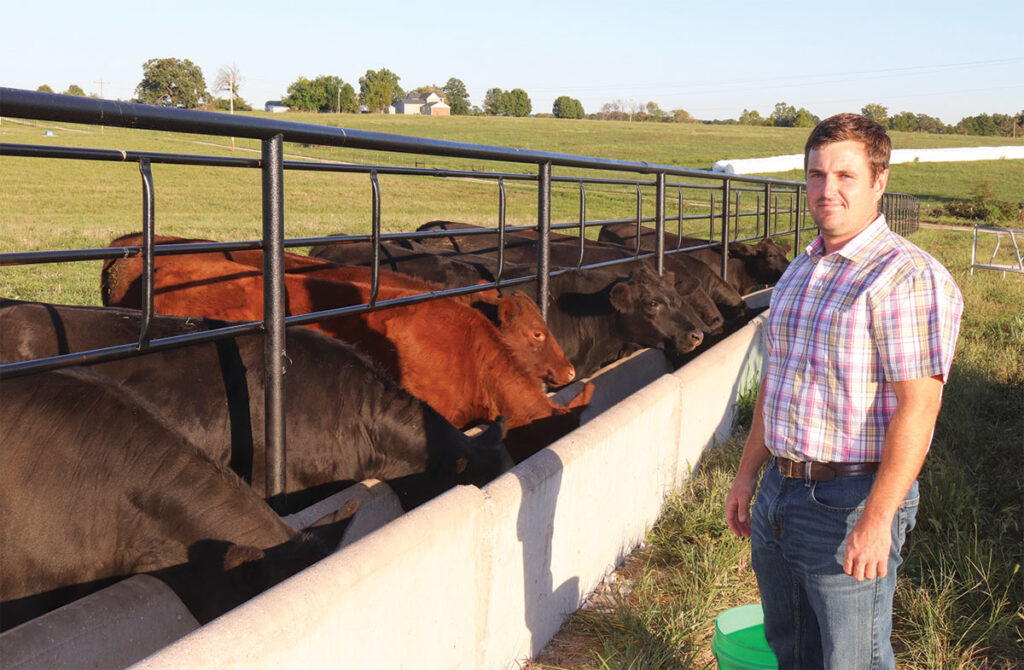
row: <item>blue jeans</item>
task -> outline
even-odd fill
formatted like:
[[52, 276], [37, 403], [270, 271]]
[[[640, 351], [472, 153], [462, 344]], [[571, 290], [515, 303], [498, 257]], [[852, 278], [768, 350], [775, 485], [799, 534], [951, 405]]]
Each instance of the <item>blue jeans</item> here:
[[902, 561], [899, 553], [907, 533], [913, 528], [919, 500], [916, 481], [894, 517], [887, 576], [859, 582], [842, 571], [847, 536], [862, 514], [875, 475], [843, 477], [824, 483], [782, 478], [772, 460], [765, 471], [753, 510], [751, 535], [752, 563], [759, 585], [764, 612], [766, 636], [779, 661], [779, 670], [821, 668], [839, 670], [895, 668], [895, 662], [890, 641], [893, 599], [897, 569]]

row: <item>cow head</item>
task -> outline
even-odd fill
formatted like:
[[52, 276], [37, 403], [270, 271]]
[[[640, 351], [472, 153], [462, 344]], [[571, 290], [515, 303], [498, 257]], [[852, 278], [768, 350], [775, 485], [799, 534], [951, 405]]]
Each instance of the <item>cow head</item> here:
[[664, 349], [668, 354], [684, 354], [696, 348], [703, 341], [703, 332], [686, 314], [693, 314], [685, 308], [681, 298], [675, 287], [675, 275], [667, 271], [662, 277], [649, 268], [643, 267], [633, 271], [628, 278], [615, 284], [610, 291], [610, 301], [616, 311], [620, 331], [640, 346]]
[[730, 255], [742, 260], [747, 271], [753, 279], [762, 284], [774, 284], [782, 275], [788, 266], [787, 255], [791, 248], [789, 245], [782, 245], [775, 242], [769, 237], [765, 237], [756, 244], [735, 243], [730, 245]]
[[530, 374], [554, 386], [564, 386], [575, 379], [575, 369], [548, 328], [535, 302], [523, 292], [517, 291], [500, 299], [498, 305], [498, 316], [500, 332], [521, 366]]

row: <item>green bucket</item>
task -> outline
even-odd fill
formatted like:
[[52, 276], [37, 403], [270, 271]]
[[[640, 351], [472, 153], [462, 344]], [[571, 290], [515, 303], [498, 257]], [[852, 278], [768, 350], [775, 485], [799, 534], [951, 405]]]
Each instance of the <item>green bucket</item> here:
[[716, 631], [712, 641], [712, 649], [721, 670], [777, 670], [777, 660], [768, 644], [764, 633], [763, 612], [760, 604], [749, 604], [727, 610], [716, 617], [715, 625]]

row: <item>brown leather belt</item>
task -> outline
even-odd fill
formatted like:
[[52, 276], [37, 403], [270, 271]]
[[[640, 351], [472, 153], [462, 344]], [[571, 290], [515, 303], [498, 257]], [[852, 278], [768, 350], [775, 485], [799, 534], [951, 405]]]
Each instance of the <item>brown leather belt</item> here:
[[856, 476], [873, 474], [878, 471], [879, 462], [844, 463], [840, 462], [828, 463], [807, 461], [807, 462], [796, 461], [776, 456], [775, 460], [779, 472], [783, 477], [811, 481], [830, 481], [838, 477]]

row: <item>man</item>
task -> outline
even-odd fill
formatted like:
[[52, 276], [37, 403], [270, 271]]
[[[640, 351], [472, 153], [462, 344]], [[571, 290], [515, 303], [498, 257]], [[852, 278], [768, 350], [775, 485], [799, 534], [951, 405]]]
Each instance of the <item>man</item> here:
[[[808, 206], [820, 234], [791, 264], [774, 289], [767, 325], [767, 366], [738, 473], [726, 500], [726, 520], [734, 534], [751, 538], [752, 562], [761, 592], [766, 634], [782, 668], [894, 668], [890, 639], [893, 596], [901, 546], [914, 522], [918, 500], [917, 477], [928, 449], [955, 347], [963, 305], [961, 293], [947, 271], [934, 258], [890, 231], [877, 206], [886, 188], [891, 143], [883, 128], [865, 117], [843, 113], [820, 122], [804, 146]], [[768, 461], [752, 515], [749, 509], [760, 467]]]

